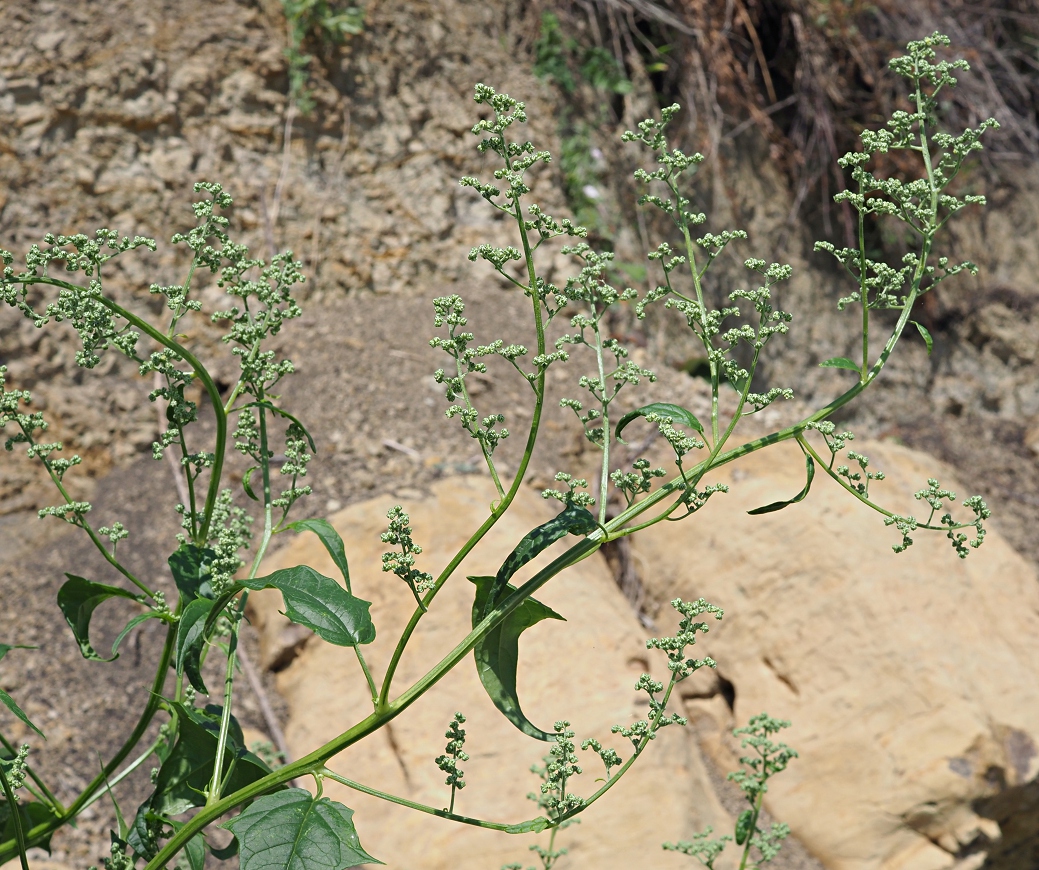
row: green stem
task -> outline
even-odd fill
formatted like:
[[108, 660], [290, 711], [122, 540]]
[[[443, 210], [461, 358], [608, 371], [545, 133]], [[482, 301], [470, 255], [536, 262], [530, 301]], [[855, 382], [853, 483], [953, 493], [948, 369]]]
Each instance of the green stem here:
[[378, 708], [379, 702], [379, 692], [366, 661], [358, 645], [353, 646], [358, 661], [362, 669], [371, 693], [373, 708]]
[[[162, 693], [173, 652], [176, 633], [174, 624], [168, 628], [165, 642], [147, 704], [131, 734], [120, 749], [97, 776], [93, 779], [74, 802], [57, 818], [36, 826], [25, 833], [29, 847], [41, 842], [54, 831], [76, 818], [83, 808], [94, 800], [94, 793], [103, 788], [106, 780], [126, 758], [145, 733], [162, 702]], [[9, 841], [0, 845], [0, 865], [15, 855]]]
[[356, 791], [421, 812], [464, 824], [507, 833], [519, 833], [521, 828], [533, 824], [533, 820], [517, 824], [511, 824], [498, 823], [457, 814], [449, 810], [439, 809], [412, 801], [359, 783], [342, 776], [324, 766], [319, 775], [333, 780]]
[[[89, 522], [83, 515], [78, 515], [75, 525], [83, 529], [103, 557], [120, 573], [150, 598], [154, 598], [154, 591], [136, 577], [118, 561], [103, 543]], [[54, 471], [49, 461], [41, 458], [43, 464], [59, 493], [65, 500], [66, 504], [71, 504], [73, 500], [65, 488], [61, 479]], [[22, 433], [28, 439], [30, 444], [36, 444], [31, 432], [21, 425]]]
[[[236, 652], [240, 619], [235, 619], [228, 644], [228, 653], [225, 674], [223, 704], [213, 770], [209, 787], [206, 806], [209, 806], [219, 800], [222, 788], [223, 764], [227, 740], [230, 728], [236, 660]], [[249, 592], [242, 592], [237, 616], [240, 617]]]
[[[207, 540], [212, 511], [218, 495], [226, 449], [227, 431], [227, 419], [216, 385], [202, 363], [188, 350], [141, 318], [104, 296], [98, 295], [94, 299], [111, 311], [124, 319], [162, 345], [172, 351], [188, 363], [203, 385], [211, 401], [216, 421], [216, 442], [209, 486], [203, 516], [203, 523], [194, 541], [199, 546], [203, 546]], [[88, 293], [87, 288], [47, 276], [26, 277], [23, 282], [27, 285], [44, 284], [82, 293]]]
[[600, 324], [597, 318], [593, 326], [596, 341], [595, 348], [598, 369], [602, 418], [601, 422], [603, 435], [602, 446], [603, 453], [601, 465], [599, 493], [598, 521], [600, 525], [605, 524], [607, 507], [610, 463], [610, 454], [611, 432], [609, 420], [609, 402], [606, 398], [607, 389]]
[[[683, 236], [688, 266], [691, 274], [700, 311], [702, 333], [701, 338], [708, 356], [708, 362], [711, 374], [712, 396], [712, 431], [713, 447], [717, 444], [719, 433], [719, 398], [719, 374], [718, 365], [713, 354], [713, 345], [708, 334], [708, 322], [701, 281], [701, 273], [697, 270], [695, 250], [687, 222], [683, 215], [680, 225]], [[681, 215], [681, 198], [672, 181], [672, 189], [676, 197], [678, 210]]]
[[[64, 808], [62, 804], [50, 790], [30, 765], [26, 765], [27, 774], [39, 789], [53, 809], [58, 814], [64, 813]], [[14, 757], [17, 753], [15, 747], [0, 733], [0, 745]]]
[[18, 855], [22, 870], [29, 870], [28, 862], [26, 853], [28, 848], [22, 822], [19, 805], [2, 766], [0, 766], [0, 781], [9, 809], [11, 823], [13, 827], [18, 849]]
[[753, 812], [748, 830], [749, 830], [745, 844], [743, 853], [739, 867], [739, 870], [745, 870], [750, 853], [753, 838], [753, 834], [757, 828], [757, 823], [761, 811], [764, 794], [763, 789], [758, 795], [753, 807]]
[[162, 742], [164, 738], [159, 738], [125, 768], [114, 777], [105, 781], [105, 787], [97, 790], [83, 805], [80, 810], [84, 810], [100, 799], [113, 788], [126, 778], [152, 755]]
[[[530, 463], [538, 436], [545, 398], [546, 369], [542, 369], [533, 384], [535, 391], [535, 404], [524, 452], [510, 488], [491, 509], [491, 514], [455, 555], [437, 579], [432, 589], [426, 594], [413, 613], [396, 646], [383, 679], [377, 709], [382, 709], [386, 707], [394, 675], [405, 650], [420, 620], [437, 594], [461, 563], [505, 513], [518, 492]], [[525, 228], [520, 205], [517, 200], [513, 214], [518, 225], [528, 273], [529, 291], [532, 300], [538, 355], [544, 355], [546, 351], [546, 339], [541, 300], [538, 296], [533, 254]]]
[[866, 263], [864, 222], [865, 218], [865, 193], [864, 184], [859, 182], [859, 194], [862, 199], [862, 204], [858, 211], [859, 276], [860, 292], [860, 298], [862, 309], [862, 360], [860, 380], [864, 383], [869, 362], [869, 320], [868, 287], [866, 281], [867, 268]]
[[[586, 558], [598, 549], [602, 542], [603, 532], [597, 530], [561, 555], [505, 599], [420, 680], [393, 702], [381, 707], [337, 737], [304, 757], [281, 768], [202, 809], [173, 836], [144, 870], [156, 870], [165, 866], [192, 837], [222, 815], [245, 802], [266, 793], [295, 778], [313, 773], [321, 769], [326, 761], [379, 729], [405, 710], [456, 666], [487, 633], [518, 608], [530, 596], [560, 572]], [[528, 826], [519, 832], [534, 830]]]

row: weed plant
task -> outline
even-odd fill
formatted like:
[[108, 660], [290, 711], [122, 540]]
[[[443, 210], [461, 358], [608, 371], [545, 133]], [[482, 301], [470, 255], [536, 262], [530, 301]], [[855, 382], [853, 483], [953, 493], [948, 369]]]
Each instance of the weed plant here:
[[[741, 229], [708, 229], [683, 189], [703, 157], [673, 148], [666, 135], [679, 107], [672, 105], [622, 137], [649, 160], [635, 175], [647, 188], [639, 203], [665, 212], [675, 233], [649, 256], [663, 281], [647, 294], [609, 284], [612, 254], [591, 249], [585, 229], [532, 203], [525, 173], [551, 156], [516, 134], [526, 117], [524, 104], [481, 84], [476, 87], [478, 151], [497, 162], [489, 181], [469, 176], [460, 181], [515, 223], [516, 246], [478, 245], [470, 253], [528, 297], [530, 333], [476, 342], [459, 295], [434, 299], [435, 346], [446, 359], [435, 375], [448, 403], [446, 414], [478, 444], [497, 494], [483, 522], [445, 567], [425, 565], [403, 505], [389, 512], [383, 568], [416, 603], [384, 674], [373, 674], [364, 654], [376, 631], [369, 603], [353, 594], [345, 542], [324, 518], [291, 519], [303, 499], [314, 443], [304, 424], [277, 404], [293, 365], [269, 348], [270, 339], [301, 313], [294, 294], [304, 275], [291, 253], [260, 260], [227, 235], [230, 195], [217, 183], [198, 183], [195, 226], [171, 240], [189, 249], [192, 262], [183, 283], [149, 287], [166, 304], [162, 317], [137, 313], [105, 294], [109, 261], [157, 243], [100, 228], [93, 236], [46, 234], [18, 266], [4, 249], [0, 298], [41, 328], [64, 322], [79, 334], [78, 365], [93, 370], [107, 353], [122, 353], [158, 384], [149, 397], [167, 404], [167, 427], [153, 447], [156, 460], [171, 452], [185, 477], [187, 497], [174, 506], [183, 527], [167, 558], [177, 600], [168, 599], [123, 564], [129, 536], [122, 524], [95, 527], [89, 503], [73, 499], [64, 478], [81, 460], [47, 438], [48, 423], [27, 392], [3, 385], [0, 413], [7, 448], [43, 465], [58, 492], [57, 502], [38, 511], [86, 533], [119, 579], [110, 585], [70, 573], [57, 593], [57, 605], [86, 659], [111, 662], [129, 631], [149, 619], [166, 632], [146, 703], [122, 746], [68, 804], [41, 778], [32, 761], [44, 736], [11, 695], [0, 692], [6, 716], [31, 738], [19, 747], [2, 737], [0, 863], [25, 856], [101, 798], [111, 796], [120, 810], [107, 868], [158, 870], [176, 859], [192, 870], [202, 869], [207, 851], [222, 859], [237, 853], [243, 870], [308, 867], [344, 868], [377, 861], [363, 849], [348, 807], [321, 794], [325, 779], [454, 822], [515, 834], [551, 832], [548, 847], [535, 847], [545, 869], [561, 857], [553, 836], [611, 791], [663, 728], [686, 724], [672, 701], [677, 684], [715, 661], [692, 650], [722, 609], [709, 602], [674, 600], [675, 633], [647, 641], [668, 663], [661, 680], [644, 673], [635, 687], [649, 699], [646, 717], [613, 726], [617, 748], [577, 736], [565, 719], [544, 731], [525, 717], [516, 692], [516, 650], [522, 630], [556, 613], [533, 597], [541, 587], [606, 544], [657, 523], [687, 520], [727, 487], [704, 482], [711, 470], [782, 441], [795, 441], [805, 454], [806, 484], [798, 494], [750, 513], [777, 511], [805, 499], [819, 469], [897, 530], [899, 552], [922, 530], [945, 533], [960, 558], [982, 543], [988, 509], [977, 495], [962, 501], [962, 517], [953, 515], [954, 495], [933, 479], [915, 495], [926, 507], [921, 518], [893, 512], [874, 500], [882, 479], [829, 418], [874, 385], [909, 325], [919, 296], [974, 264], [954, 262], [938, 248], [940, 232], [955, 212], [984, 198], [954, 195], [950, 187], [994, 120], [953, 136], [937, 125], [941, 95], [967, 63], [937, 59], [949, 40], [938, 34], [910, 44], [891, 67], [908, 80], [911, 111], [897, 111], [882, 130], [862, 132], [862, 149], [841, 158], [854, 184], [838, 197], [858, 212], [858, 248], [819, 243], [850, 274], [850, 290], [837, 304], [861, 322], [860, 353], [821, 364], [847, 372], [847, 389], [797, 423], [742, 443], [734, 437], [744, 418], [793, 395], [789, 386], [753, 387], [766, 346], [786, 334], [793, 316], [774, 306], [773, 289], [791, 276], [789, 265], [747, 258], [748, 286], [732, 289], [722, 309], [705, 303], [704, 277], [721, 251], [748, 238]], [[448, 725], [446, 750], [434, 762], [446, 776], [445, 808], [423, 805], [341, 776], [325, 765], [341, 751], [375, 734], [470, 656], [493, 703], [518, 730], [549, 745], [535, 818], [510, 822], [464, 815], [465, 718], [460, 714]], [[353, 649], [372, 702], [338, 736], [303, 757], [275, 768], [247, 748], [234, 713], [238, 636], [250, 591], [279, 589], [288, 617], [328, 642]], [[464, 582], [457, 568], [509, 509], [526, 479], [547, 402], [567, 406], [601, 459], [594, 499], [585, 480], [561, 470], [544, 497], [560, 502], [557, 516], [525, 534], [494, 576], [475, 577], [472, 617], [452, 650], [409, 687], [395, 682], [401, 657], [446, 583]], [[633, 402], [626, 397], [654, 378], [604, 326], [607, 310], [630, 304], [640, 318], [651, 304], [675, 310], [703, 346], [709, 369], [711, 412], [703, 421], [678, 404]], [[766, 784], [795, 754], [770, 740], [783, 724], [762, 714], [739, 733], [751, 750], [734, 778], [751, 804], [732, 832], [744, 869], [772, 858], [787, 829], [758, 826]], [[468, 382], [493, 356], [505, 359], [528, 390], [532, 409], [521, 460], [507, 474], [495, 451], [511, 433], [505, 413], [476, 406]], [[203, 309], [193, 280], [203, 269], [215, 274], [230, 303], [211, 314], [239, 367], [236, 381], [224, 391], [182, 336], [184, 321]], [[275, 535], [316, 534], [342, 575], [333, 579], [303, 565], [262, 574], [263, 560]], [[625, 432], [654, 426], [674, 454], [670, 470], [638, 457], [629, 470], [612, 470], [611, 461]], [[893, 265], [869, 258], [864, 241], [867, 220], [903, 223], [916, 237], [917, 248]], [[89, 623], [95, 610], [114, 597], [140, 608], [105, 654], [92, 646]], [[921, 174], [912, 180], [879, 177], [868, 170], [872, 157], [896, 149], [918, 156]], [[153, 792], [138, 809], [121, 812], [119, 784], [154, 757]], [[561, 241], [577, 272], [557, 287], [539, 272], [541, 257]], [[520, 585], [510, 583], [519, 568], [568, 535], [577, 541]], [[711, 866], [730, 839], [709, 840], [709, 832], [674, 848]], [[232, 449], [251, 462], [238, 494], [225, 485], [225, 462]], [[550, 397], [547, 372], [573, 367], [572, 392]], [[225, 657], [223, 684], [207, 687], [201, 665], [210, 656]], [[201, 434], [197, 389], [211, 406], [212, 437]], [[222, 850], [208, 836], [221, 819], [235, 840]], [[602, 776], [585, 789], [579, 746]], [[240, 498], [256, 501], [263, 517], [254, 531]], [[545, 330], [558, 317], [571, 329], [551, 345]], [[163, 723], [155, 740], [141, 744], [157, 717]], [[613, 492], [625, 506], [614, 516], [606, 512]], [[292, 783], [312, 780], [313, 793]], [[274, 464], [276, 441], [285, 461]]]

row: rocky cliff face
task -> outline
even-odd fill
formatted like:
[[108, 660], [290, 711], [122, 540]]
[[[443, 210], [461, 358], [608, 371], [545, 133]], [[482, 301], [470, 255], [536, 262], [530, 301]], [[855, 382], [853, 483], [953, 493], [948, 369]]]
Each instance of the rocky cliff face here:
[[[471, 244], [511, 241], [481, 201], [457, 185], [457, 177], [483, 168], [473, 146], [471, 85], [482, 80], [527, 101], [533, 139], [558, 154], [561, 95], [530, 72], [530, 9], [522, 4], [411, 1], [370, 6], [364, 33], [315, 61], [314, 113], [295, 120], [291, 148], [283, 150], [287, 87], [284, 20], [278, 2], [116, 2], [100, 6], [69, 0], [43, 0], [33, 5], [6, 3], [0, 40], [0, 244], [19, 255], [46, 232], [91, 232], [99, 225], [160, 238], [159, 251], [118, 259], [105, 284], [121, 298], [148, 307], [148, 284], [181, 281], [186, 263], [164, 240], [190, 224], [190, 184], [197, 179], [220, 181], [237, 198], [231, 230], [260, 254], [292, 247], [308, 274], [307, 315], [283, 340], [303, 375], [286, 401], [310, 423], [319, 440], [315, 511], [334, 510], [375, 493], [415, 498], [438, 477], [470, 469], [471, 445], [442, 423], [442, 406], [427, 377], [437, 363], [426, 347], [430, 296], [457, 291], [472, 300], [473, 321], [495, 338], [519, 317], [522, 302], [465, 262]], [[1039, 556], [1034, 527], [1039, 517], [1039, 290], [1039, 170], [1025, 161], [1000, 174], [977, 168], [968, 179], [991, 203], [954, 224], [955, 256], [973, 259], [983, 268], [977, 279], [955, 279], [926, 301], [920, 318], [937, 338], [930, 359], [921, 345], [906, 348], [866, 407], [841, 422], [928, 451], [953, 465], [968, 489], [986, 494], [1007, 541], [1034, 562]], [[70, 449], [83, 454], [85, 474], [72, 480], [74, 497], [93, 497], [116, 518], [132, 492], [135, 517], [122, 519], [142, 538], [165, 548], [176, 525], [151, 499], [169, 487], [168, 472], [149, 458], [156, 413], [132, 367], [111, 357], [94, 375], [75, 369], [67, 333], [39, 329], [0, 310], [0, 357], [15, 388], [30, 388]], [[0, 531], [20, 544], [0, 550], [1, 638], [42, 643], [54, 661], [36, 669], [5, 658], [2, 687], [25, 687], [77, 673], [63, 697], [42, 695], [26, 705], [39, 711], [77, 709], [88, 723], [80, 732], [68, 727], [57, 742], [86, 761], [67, 770], [68, 787], [93, 774], [88, 748], [118, 728], [125, 684], [143, 679], [128, 660], [112, 672], [86, 667], [69, 638], [49, 635], [55, 579], [78, 552], [61, 530], [41, 528], [32, 513], [51, 496], [33, 468], [8, 456], [0, 465]], [[787, 225], [791, 191], [752, 133], [743, 135], [716, 156], [723, 168], [704, 189], [714, 229], [745, 225], [752, 238], [737, 254], [792, 261], [797, 272], [781, 303], [799, 315], [783, 351], [769, 363], [769, 380], [811, 400], [838, 391], [843, 375], [814, 367], [819, 360], [848, 353], [855, 324], [834, 309], [844, 290], [837, 275], [811, 251], [810, 230]], [[664, 367], [658, 399], [683, 395], [695, 407], [698, 382], [679, 371], [691, 355], [666, 322], [656, 321], [645, 332], [645, 364]], [[552, 416], [540, 478], [582, 459], [565, 416]], [[632, 168], [608, 124], [598, 125], [591, 141], [618, 172]], [[652, 111], [646, 80], [623, 100], [621, 128]], [[556, 168], [538, 175], [536, 192], [547, 207], [566, 210]], [[481, 389], [504, 408], [523, 414], [520, 389], [489, 380]], [[109, 823], [99, 816], [67, 849], [97, 851]], [[616, 235], [622, 259], [639, 260], [642, 245], [635, 225]], [[604, 176], [604, 201], [629, 196], [627, 181]], [[216, 339], [206, 324], [194, 323], [189, 336], [202, 348]], [[162, 576], [161, 557], [141, 569]]]

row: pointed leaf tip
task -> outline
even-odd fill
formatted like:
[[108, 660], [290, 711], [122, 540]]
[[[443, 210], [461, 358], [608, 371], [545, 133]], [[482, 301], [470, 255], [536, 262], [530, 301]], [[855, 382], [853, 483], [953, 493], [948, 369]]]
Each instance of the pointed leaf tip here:
[[338, 802], [325, 797], [317, 799], [304, 789], [292, 788], [256, 800], [239, 815], [222, 825], [234, 834], [239, 844], [241, 870], [341, 870], [366, 864], [383, 864], [363, 850], [353, 820], [353, 810]]
[[842, 357], [834, 357], [819, 364], [819, 367], [838, 368], [856, 372], [861, 374], [861, 370], [860, 366], [848, 358]]
[[652, 403], [625, 414], [617, 424], [616, 437], [620, 440], [622, 431], [630, 422], [639, 417], [646, 417], [650, 415], [655, 415], [671, 417], [674, 422], [687, 426], [702, 434], [704, 430], [702, 425], [692, 413], [683, 407], [669, 403]]
[[[532, 724], [522, 711], [517, 692], [518, 644], [520, 635], [527, 629], [544, 619], [551, 618], [565, 621], [564, 617], [535, 599], [529, 598], [483, 637], [474, 648], [474, 656], [480, 680], [496, 708], [521, 731], [531, 737], [547, 742], [552, 740], [555, 735]], [[490, 608], [490, 599], [497, 588], [496, 577], [474, 577], [468, 579], [477, 586], [472, 613], [473, 628], [480, 623]], [[516, 589], [507, 584], [498, 595], [498, 599], [506, 597]]]

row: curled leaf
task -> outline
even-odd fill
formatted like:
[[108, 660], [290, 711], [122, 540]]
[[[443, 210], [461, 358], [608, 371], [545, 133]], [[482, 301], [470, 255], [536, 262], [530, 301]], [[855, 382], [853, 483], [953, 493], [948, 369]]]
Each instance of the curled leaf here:
[[669, 403], [652, 403], [629, 412], [623, 416], [616, 426], [616, 438], [621, 441], [621, 432], [630, 422], [639, 417], [646, 417], [650, 415], [666, 416], [671, 418], [675, 422], [693, 429], [703, 435], [704, 430], [702, 425], [692, 413], [683, 407]]
[[[527, 598], [521, 605], [487, 633], [474, 647], [474, 655], [480, 680], [495, 706], [521, 731], [531, 737], [547, 742], [554, 739], [555, 734], [533, 725], [525, 716], [520, 706], [517, 690], [518, 648], [519, 637], [527, 629], [546, 618], [566, 620], [555, 611], [533, 598]], [[489, 604], [491, 596], [497, 587], [497, 577], [468, 577], [477, 587], [472, 613], [472, 623], [474, 628], [493, 607]], [[515, 590], [515, 586], [505, 585], [503, 598]]]
[[137, 602], [139, 597], [124, 589], [96, 583], [74, 575], [66, 574], [67, 580], [59, 590], [57, 598], [58, 604], [75, 637], [84, 658], [96, 661], [113, 661], [117, 654], [107, 660], [96, 653], [89, 641], [89, 625], [95, 609], [106, 600], [115, 597], [124, 598]]
[[327, 520], [319, 518], [302, 519], [284, 526], [297, 532], [306, 530], [313, 532], [319, 539], [332, 559], [343, 575], [347, 591], [351, 592], [351, 586], [349, 572], [344, 543], [340, 535]]
[[746, 512], [751, 515], [759, 515], [777, 511], [782, 509], [790, 505], [800, 502], [808, 495], [815, 473], [815, 464], [811, 455], [806, 453], [806, 482], [803, 488], [797, 495], [790, 499], [782, 501], [777, 501]]
[[214, 607], [214, 601], [200, 598], [192, 601], [185, 607], [180, 620], [176, 641], [176, 665], [177, 673], [186, 675], [194, 688], [205, 695], [209, 694], [201, 675], [201, 658], [206, 642], [206, 623]]

